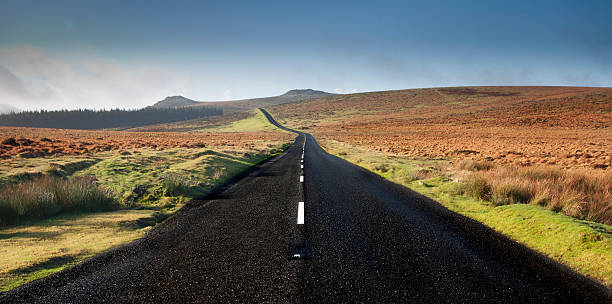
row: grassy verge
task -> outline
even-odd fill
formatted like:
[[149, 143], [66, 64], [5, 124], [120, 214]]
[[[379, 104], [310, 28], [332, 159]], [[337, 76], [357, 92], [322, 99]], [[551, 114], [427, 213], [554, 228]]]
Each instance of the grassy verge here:
[[[246, 145], [239, 145], [232, 141], [234, 135], [228, 133], [228, 142], [211, 148], [138, 149], [93, 153], [89, 155], [30, 158], [26, 159], [16, 157], [0, 162], [0, 183], [8, 187], [40, 187], [40, 180], [59, 181], [87, 181], [104, 190], [113, 201], [119, 203], [121, 210], [109, 212], [86, 213], [94, 209], [83, 208], [67, 214], [64, 209], [49, 213], [52, 217], [40, 220], [35, 217], [24, 219], [19, 225], [0, 228], [0, 291], [6, 291], [18, 286], [49, 275], [109, 249], [141, 237], [153, 226], [173, 213], [189, 201], [203, 196], [216, 186], [239, 174], [248, 168], [286, 149], [291, 144], [279, 140], [269, 141], [263, 137]], [[276, 131], [260, 112], [225, 128], [225, 132]], [[7, 194], [10, 199], [18, 199], [17, 190]], [[31, 202], [38, 201], [35, 194]], [[80, 198], [71, 202], [82, 202]], [[57, 205], [54, 200], [50, 205]]]
[[[173, 149], [161, 151], [149, 150], [134, 151], [130, 153], [105, 153], [96, 164], [75, 172], [71, 178], [91, 181], [93, 176], [101, 189], [107, 189], [114, 202], [118, 200], [125, 209], [113, 212], [91, 213], [81, 213], [90, 209], [85, 208], [78, 214], [53, 213], [59, 215], [43, 220], [21, 221], [20, 226], [0, 228], [0, 291], [5, 291], [61, 270], [86, 258], [140, 237], [152, 226], [166, 218], [189, 201], [203, 195], [217, 185], [238, 174], [255, 164], [281, 151], [289, 145], [278, 144], [261, 151], [217, 151], [202, 149]], [[35, 181], [25, 181], [12, 187], [40, 187]]]
[[95, 179], [89, 176], [74, 177], [67, 179], [48, 175], [24, 182], [13, 184], [7, 184], [0, 187], [0, 227], [18, 223], [28, 219], [41, 219], [50, 217], [61, 213], [78, 212], [106, 211], [118, 208], [119, 206], [108, 191], [97, 186]]
[[[612, 170], [585, 169], [563, 170], [552, 167], [509, 167], [495, 166], [485, 163], [477, 166], [485, 168], [475, 170], [468, 182], [467, 192], [480, 199], [490, 201], [499, 206], [518, 203], [528, 203], [542, 206], [554, 211], [580, 219], [584, 219], [606, 224], [612, 224]], [[460, 165], [467, 162], [471, 167], [474, 161], [463, 161]]]
[[266, 151], [218, 151], [207, 149], [172, 149], [160, 151], [154, 150], [145, 150], [135, 151], [129, 154], [120, 154], [109, 157], [88, 168], [76, 174], [85, 176], [92, 175], [96, 177], [101, 186], [111, 189], [120, 201], [127, 205], [146, 205], [155, 204], [172, 205], [181, 204], [191, 199], [199, 197], [208, 192], [211, 188], [251, 166], [282, 150], [276, 147]]
[[49, 219], [30, 222], [20, 226], [5, 228], [0, 230], [0, 291], [6, 291], [39, 278], [47, 276], [79, 262], [87, 258], [116, 246], [133, 240], [142, 237], [154, 222], [154, 210], [119, 210], [119, 211], [83, 214], [62, 215]]
[[449, 166], [449, 160], [419, 160], [387, 155], [362, 149], [331, 140], [325, 140], [320, 142], [329, 153], [334, 154], [397, 183], [404, 185], [437, 201], [449, 209], [477, 220], [510, 237], [570, 267], [576, 271], [600, 281], [610, 289], [612, 285], [612, 226], [578, 219], [553, 211], [536, 204], [523, 204], [499, 205], [489, 201], [477, 199], [465, 191], [467, 184], [443, 175], [441, 177], [442, 168]]

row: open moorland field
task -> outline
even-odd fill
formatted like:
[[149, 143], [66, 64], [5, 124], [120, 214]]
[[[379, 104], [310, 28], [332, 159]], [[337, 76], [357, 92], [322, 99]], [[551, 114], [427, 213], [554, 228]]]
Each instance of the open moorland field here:
[[0, 132], [0, 291], [5, 291], [38, 278], [44, 277], [99, 253], [143, 236], [153, 226], [172, 214], [190, 201], [206, 195], [211, 189], [266, 158], [283, 151], [295, 137], [268, 124], [261, 113], [257, 111], [221, 118], [214, 129], [205, 129], [200, 122], [197, 129], [172, 123], [183, 132], [150, 132], [94, 131], [1, 127]]
[[332, 153], [435, 199], [451, 210], [471, 217], [607, 285], [612, 286], [612, 162], [612, 88], [552, 87], [457, 87], [378, 92], [344, 95], [269, 107], [269, 111], [284, 125], [312, 133], [323, 147]]
[[0, 158], [5, 159], [15, 156], [22, 158], [31, 158], [62, 155], [86, 155], [98, 152], [147, 148], [161, 150], [171, 148], [186, 148], [225, 147], [248, 148], [253, 147], [257, 144], [269, 140], [275, 140], [284, 136], [279, 133], [267, 133], [263, 130], [251, 132], [235, 132], [231, 135], [225, 133], [201, 132], [132, 132], [110, 131], [95, 131], [55, 129], [6, 127], [0, 127], [2, 138], [0, 142]]
[[378, 151], [402, 155], [432, 158], [480, 159], [502, 164], [532, 165], [539, 164], [554, 164], [563, 167], [585, 167], [606, 168], [612, 164], [612, 89], [602, 88], [530, 87], [477, 87], [473, 88], [444, 88], [379, 92], [345, 95], [299, 103], [282, 105], [271, 108], [272, 113], [290, 126], [309, 131], [321, 138], [335, 139], [371, 148]]

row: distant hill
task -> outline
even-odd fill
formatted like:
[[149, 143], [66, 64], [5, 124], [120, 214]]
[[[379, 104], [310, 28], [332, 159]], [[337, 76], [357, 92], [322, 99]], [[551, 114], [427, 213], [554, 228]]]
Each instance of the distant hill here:
[[0, 104], [0, 114], [10, 113], [14, 113], [22, 111], [21, 110], [17, 108], [10, 105], [2, 104]]
[[200, 102], [181, 96], [169, 96], [164, 99], [160, 101], [159, 101], [152, 106], [150, 107], [157, 108], [168, 108], [183, 107], [197, 104]]
[[199, 102], [180, 96], [176, 96], [168, 97], [163, 100], [156, 103], [151, 107], [158, 108], [188, 107], [209, 106], [215, 106], [223, 109], [225, 113], [229, 113], [253, 109], [255, 108], [286, 103], [336, 95], [327, 92], [310, 89], [295, 89], [278, 96], [228, 101], [207, 101]]

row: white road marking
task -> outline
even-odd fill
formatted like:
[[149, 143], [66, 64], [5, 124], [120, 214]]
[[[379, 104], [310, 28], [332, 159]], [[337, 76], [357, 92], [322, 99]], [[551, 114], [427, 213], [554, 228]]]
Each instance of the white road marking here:
[[303, 165], [301, 165], [301, 169], [303, 169]]
[[298, 207], [297, 224], [299, 225], [304, 224], [304, 202], [299, 202]]
[[302, 176], [304, 175], [300, 176], [300, 182], [304, 182], [304, 176]]

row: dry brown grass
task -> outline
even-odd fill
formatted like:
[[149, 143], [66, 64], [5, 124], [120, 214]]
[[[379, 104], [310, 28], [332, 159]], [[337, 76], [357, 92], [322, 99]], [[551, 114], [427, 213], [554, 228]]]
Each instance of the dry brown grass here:
[[99, 188], [94, 178], [85, 176], [79, 177], [74, 177], [67, 179], [49, 176], [44, 176], [30, 181], [14, 184], [8, 184], [0, 186], [0, 227], [18, 223], [24, 220], [39, 219], [50, 217], [65, 212], [82, 212], [107, 211], [119, 207], [109, 191]]
[[466, 190], [476, 198], [487, 200], [496, 205], [502, 205], [518, 203], [527, 203], [540, 205], [576, 218], [599, 222], [606, 224], [612, 224], [612, 171], [608, 170], [604, 171], [583, 168], [579, 169], [565, 170], [553, 167], [513, 167], [497, 166], [486, 170], [475, 172], [469, 177]]
[[441, 158], [487, 160], [497, 164], [527, 166], [547, 164], [568, 168], [584, 167], [603, 168], [612, 166], [612, 88], [550, 87], [477, 87], [473, 88], [440, 88], [378, 92], [344, 95], [293, 104], [281, 105], [269, 108], [272, 114], [290, 127], [306, 130], [321, 139], [331, 139], [381, 152], [400, 156], [419, 157], [433, 159]]
[[464, 159], [466, 160], [462, 160], [457, 163], [457, 168], [461, 170], [476, 171], [488, 170], [492, 169], [494, 165], [490, 162], [486, 161], [480, 161], [468, 159]]
[[[385, 155], [430, 160], [445, 159], [459, 163], [458, 170], [472, 172], [471, 192], [496, 204], [529, 203], [539, 204], [575, 217], [607, 223], [611, 223], [610, 174], [612, 163], [612, 88], [557, 87], [465, 87], [461, 88], [439, 88], [375, 92], [345, 95], [271, 107], [270, 111], [280, 121], [291, 127], [305, 130], [321, 140], [331, 140]], [[428, 176], [429, 172], [416, 172], [409, 179], [419, 179]], [[465, 178], [459, 174], [455, 178]]]
[[0, 160], [17, 156], [21, 158], [33, 158], [49, 156], [72, 155], [89, 155], [97, 152], [144, 148], [162, 150], [172, 148], [201, 148], [205, 147], [213, 149], [219, 147], [250, 148], [265, 142], [271, 142], [287, 140], [292, 137], [288, 133], [268, 131], [220, 133], [155, 132], [100, 131], [7, 127], [0, 127]]

